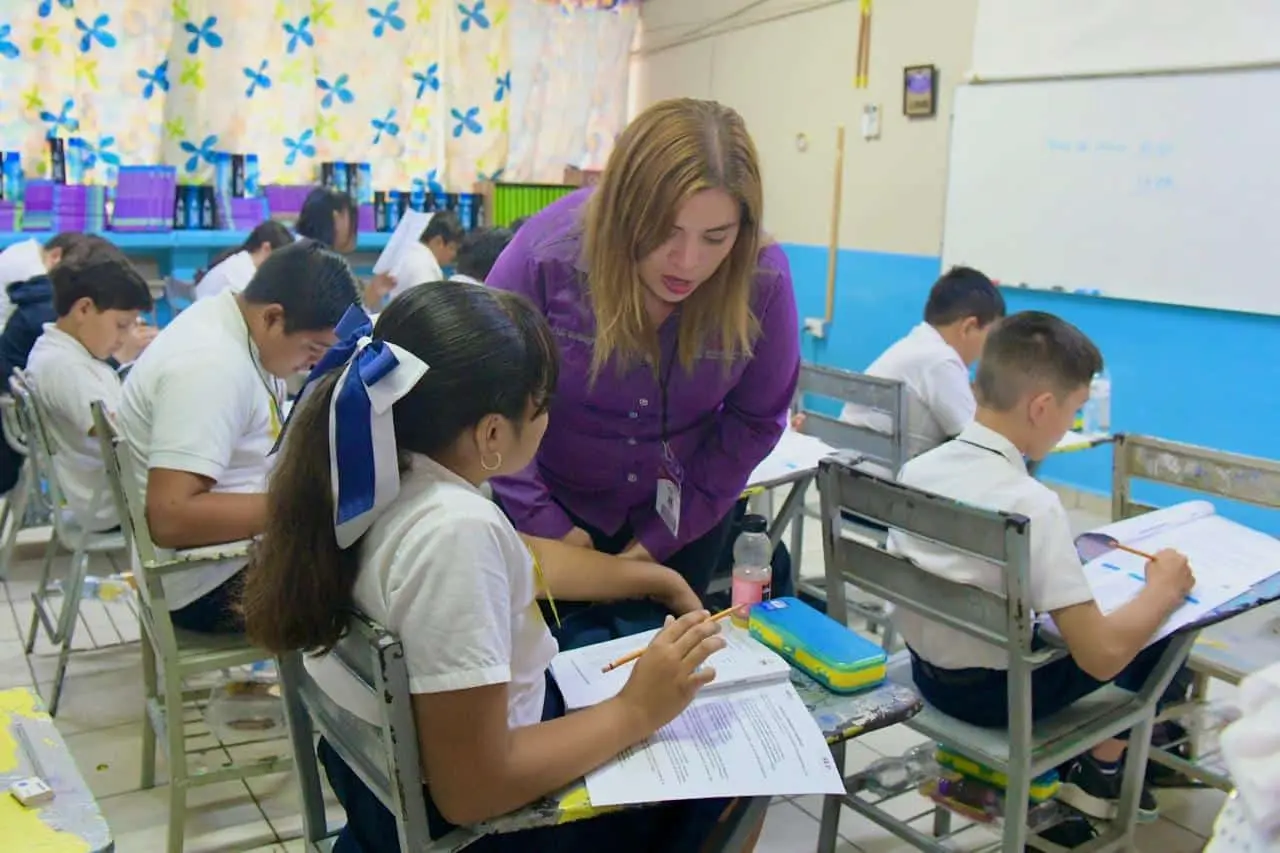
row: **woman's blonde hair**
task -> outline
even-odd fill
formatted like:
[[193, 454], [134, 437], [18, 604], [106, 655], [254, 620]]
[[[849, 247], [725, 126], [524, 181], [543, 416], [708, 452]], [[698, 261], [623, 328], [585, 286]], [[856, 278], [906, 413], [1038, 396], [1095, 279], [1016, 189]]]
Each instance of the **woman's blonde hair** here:
[[739, 113], [716, 102], [684, 98], [656, 102], [631, 122], [619, 137], [586, 211], [583, 253], [597, 326], [591, 375], [595, 376], [612, 356], [622, 368], [648, 358], [657, 366], [657, 331], [647, 318], [638, 263], [669, 240], [679, 209], [693, 194], [710, 189], [722, 189], [735, 199], [740, 208], [740, 227], [734, 246], [722, 265], [682, 304], [678, 349], [680, 364], [688, 371], [701, 349], [718, 349], [726, 361], [749, 355], [758, 327], [750, 305], [759, 248], [763, 200], [758, 154]]

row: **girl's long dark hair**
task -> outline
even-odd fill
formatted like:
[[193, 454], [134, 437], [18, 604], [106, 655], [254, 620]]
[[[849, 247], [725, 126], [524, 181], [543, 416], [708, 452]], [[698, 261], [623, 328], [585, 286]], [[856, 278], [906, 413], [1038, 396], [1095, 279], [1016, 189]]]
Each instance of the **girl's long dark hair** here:
[[242, 251], [253, 253], [265, 243], [270, 245], [273, 250], [289, 245], [294, 241], [294, 237], [285, 226], [274, 220], [265, 220], [257, 225], [249, 234], [243, 244], [225, 249], [213, 257], [207, 266], [196, 273], [194, 283], [199, 283], [209, 271], [230, 257]]
[[[432, 455], [443, 451], [486, 416], [499, 413], [520, 427], [526, 420], [531, 403], [538, 412], [547, 409], [558, 380], [558, 353], [545, 319], [521, 296], [460, 282], [434, 282], [415, 287], [392, 302], [380, 317], [373, 336], [411, 351], [430, 367], [421, 380], [392, 410], [398, 451]], [[291, 420], [269, 487], [269, 517], [248, 569], [242, 602], [248, 634], [256, 644], [275, 653], [296, 650], [320, 653], [330, 651], [345, 631], [359, 564], [360, 543], [344, 551], [337, 548], [329, 465], [328, 412], [340, 369], [322, 377]]]

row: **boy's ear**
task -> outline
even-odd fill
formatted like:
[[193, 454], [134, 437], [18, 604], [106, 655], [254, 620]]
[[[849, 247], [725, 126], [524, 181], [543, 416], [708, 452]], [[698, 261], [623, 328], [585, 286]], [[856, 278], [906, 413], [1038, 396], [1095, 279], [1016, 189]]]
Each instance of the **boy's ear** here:
[[75, 301], [72, 305], [69, 314], [82, 315], [87, 315], [96, 311], [96, 306], [91, 297], [85, 296]]
[[285, 311], [282, 305], [275, 303], [267, 305], [261, 309], [261, 316], [265, 326], [269, 329], [279, 326], [282, 332], [285, 325]]

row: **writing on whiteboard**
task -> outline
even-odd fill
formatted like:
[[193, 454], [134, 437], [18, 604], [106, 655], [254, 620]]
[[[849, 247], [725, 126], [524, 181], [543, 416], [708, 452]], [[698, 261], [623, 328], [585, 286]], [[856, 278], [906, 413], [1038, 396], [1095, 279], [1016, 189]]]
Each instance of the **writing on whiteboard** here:
[[1172, 142], [1157, 140], [1142, 140], [1134, 144], [1118, 140], [1108, 139], [1093, 140], [1063, 137], [1049, 137], [1046, 141], [1047, 148], [1053, 153], [1074, 154], [1119, 155], [1132, 153], [1141, 158], [1163, 158], [1171, 156], [1176, 150]]

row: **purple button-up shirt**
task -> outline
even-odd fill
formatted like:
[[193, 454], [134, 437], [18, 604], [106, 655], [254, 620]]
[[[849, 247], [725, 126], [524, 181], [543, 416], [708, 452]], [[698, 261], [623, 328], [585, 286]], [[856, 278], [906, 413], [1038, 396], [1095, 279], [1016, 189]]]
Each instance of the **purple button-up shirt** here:
[[[772, 449], [782, 433], [797, 382], [799, 363], [798, 320], [788, 261], [780, 246], [768, 245], [760, 252], [751, 305], [761, 328], [751, 358], [738, 358], [726, 367], [720, 350], [704, 348], [688, 373], [677, 362], [667, 383], [668, 439], [683, 472], [679, 532], [674, 537], [656, 511], [657, 482], [664, 467], [661, 438], [662, 392], [651, 365], [641, 363], [621, 373], [612, 360], [605, 364], [593, 385], [590, 374], [595, 328], [583, 269], [581, 212], [590, 190], [583, 190], [553, 204], [524, 225], [486, 278], [488, 286], [519, 293], [530, 299], [545, 316], [559, 345], [561, 368], [548, 428], [535, 460], [521, 475], [496, 479], [493, 487], [520, 531], [548, 538], [561, 538], [575, 526], [565, 509], [597, 529], [613, 534], [629, 523], [634, 537], [660, 562], [707, 532], [726, 515], [740, 495], [752, 470]], [[679, 317], [674, 313], [658, 330], [664, 360], [676, 352]]]

